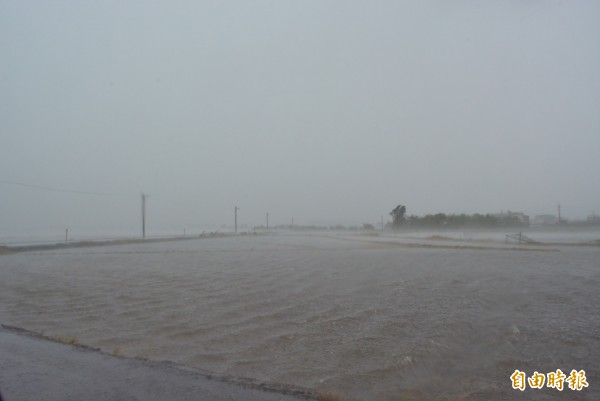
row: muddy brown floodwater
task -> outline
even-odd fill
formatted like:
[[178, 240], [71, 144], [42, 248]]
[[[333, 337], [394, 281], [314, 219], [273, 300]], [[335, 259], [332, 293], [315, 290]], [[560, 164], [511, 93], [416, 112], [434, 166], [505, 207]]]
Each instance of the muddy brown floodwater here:
[[[172, 362], [212, 372], [310, 388], [359, 400], [440, 399], [483, 400], [600, 400], [600, 248], [572, 246], [545, 248], [490, 243], [459, 248], [450, 243], [440, 248], [440, 241], [414, 240], [407, 247], [400, 238], [339, 235], [280, 234], [274, 235], [202, 239], [189, 241], [26, 252], [0, 256], [0, 322], [52, 336], [77, 339], [81, 343], [120, 355]], [[568, 374], [573, 369], [586, 371], [589, 387], [582, 390], [528, 389], [522, 392], [511, 388], [510, 375], [515, 371], [548, 373], [559, 369]]]

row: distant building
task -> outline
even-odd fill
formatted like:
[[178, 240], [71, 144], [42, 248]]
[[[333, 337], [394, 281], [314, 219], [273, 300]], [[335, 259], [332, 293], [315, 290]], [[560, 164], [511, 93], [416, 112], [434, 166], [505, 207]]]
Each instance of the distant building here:
[[600, 216], [594, 213], [593, 213], [589, 215], [586, 220], [588, 223], [595, 224], [600, 224]]
[[557, 216], [549, 214], [544, 214], [546, 215], [538, 215], [534, 217], [533, 221], [533, 225], [537, 226], [554, 225], [558, 224], [558, 220]]

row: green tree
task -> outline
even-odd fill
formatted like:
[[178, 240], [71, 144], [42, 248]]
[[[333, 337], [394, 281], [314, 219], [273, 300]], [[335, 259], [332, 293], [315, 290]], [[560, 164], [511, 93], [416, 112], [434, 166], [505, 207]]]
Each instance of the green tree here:
[[406, 219], [405, 220], [406, 207], [402, 205], [398, 205], [397, 207], [393, 209], [390, 213], [393, 219], [392, 228], [396, 229], [403, 225]]

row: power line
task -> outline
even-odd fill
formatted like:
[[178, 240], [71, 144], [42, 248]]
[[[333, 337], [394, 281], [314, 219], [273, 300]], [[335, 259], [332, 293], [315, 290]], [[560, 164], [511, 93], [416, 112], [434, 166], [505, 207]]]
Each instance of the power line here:
[[72, 190], [68, 189], [51, 187], [37, 185], [17, 182], [5, 180], [0, 179], [0, 183], [37, 189], [48, 191], [57, 192], [78, 194], [83, 195], [106, 196], [128, 196], [130, 195], [115, 193], [107, 193], [84, 191]]

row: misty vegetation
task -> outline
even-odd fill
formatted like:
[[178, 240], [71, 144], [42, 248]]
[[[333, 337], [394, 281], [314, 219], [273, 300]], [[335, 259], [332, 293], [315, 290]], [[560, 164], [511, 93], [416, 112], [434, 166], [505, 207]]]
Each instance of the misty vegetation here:
[[407, 218], [407, 226], [412, 227], [419, 228], [423, 227], [427, 228], [434, 227], [436, 228], [441, 227], [453, 228], [472, 227], [490, 228], [499, 227], [523, 227], [527, 225], [514, 217], [508, 216], [504, 218], [499, 218], [491, 214], [474, 214], [470, 215], [464, 214], [452, 214], [439, 213], [435, 214], [428, 214], [422, 217], [412, 215]]
[[476, 228], [517, 227], [524, 227], [529, 225], [514, 216], [508, 215], [502, 217], [498, 217], [491, 214], [447, 214], [443, 213], [429, 214], [421, 217], [414, 215], [406, 216], [406, 206], [399, 205], [390, 212], [393, 219], [392, 224], [387, 226], [393, 229], [408, 228], [463, 228], [467, 227]]
[[402, 205], [398, 205], [397, 207], [393, 209], [390, 213], [393, 219], [392, 223], [392, 227], [395, 229], [399, 228], [404, 224], [405, 220], [406, 206]]

